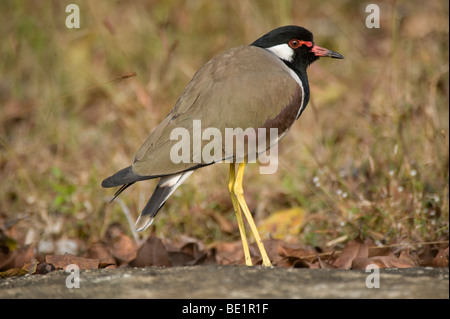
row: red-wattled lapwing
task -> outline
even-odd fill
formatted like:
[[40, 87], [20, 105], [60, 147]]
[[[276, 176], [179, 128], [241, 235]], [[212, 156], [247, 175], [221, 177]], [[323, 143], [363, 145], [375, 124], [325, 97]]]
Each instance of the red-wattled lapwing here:
[[[217, 56], [204, 65], [194, 76], [169, 114], [155, 129], [138, 151], [131, 166], [124, 168], [102, 182], [103, 187], [121, 186], [115, 196], [136, 182], [149, 179], [160, 178], [153, 194], [141, 213], [136, 223], [136, 229], [140, 232], [149, 226], [170, 195], [198, 168], [225, 160], [231, 163], [228, 187], [236, 215], [243, 244], [246, 265], [252, 265], [242, 216], [243, 212], [258, 245], [264, 266], [272, 266], [244, 198], [242, 184], [246, 160], [237, 160], [237, 154], [231, 154], [231, 158], [223, 153], [213, 161], [172, 161], [171, 152], [177, 141], [170, 136], [175, 128], [182, 128], [192, 133], [194, 120], [200, 120], [203, 128], [215, 128], [225, 135], [225, 128], [267, 128], [276, 128], [279, 135], [268, 143], [269, 147], [285, 135], [295, 120], [299, 118], [308, 103], [310, 94], [306, 68], [320, 57], [343, 58], [339, 53], [315, 45], [312, 33], [306, 29], [298, 26], [284, 26], [271, 31], [251, 44], [230, 49]], [[188, 149], [192, 160], [196, 148], [191, 138]]]

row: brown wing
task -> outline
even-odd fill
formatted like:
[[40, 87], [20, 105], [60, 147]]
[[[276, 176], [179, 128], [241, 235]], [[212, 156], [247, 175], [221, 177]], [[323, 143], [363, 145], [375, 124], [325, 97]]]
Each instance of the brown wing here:
[[[271, 53], [261, 48], [250, 46], [242, 46], [227, 51], [216, 57], [203, 66], [195, 75], [172, 110], [147, 139], [137, 153], [132, 169], [135, 174], [142, 176], [158, 176], [174, 174], [212, 163], [173, 163], [170, 157], [171, 148], [179, 141], [170, 139], [171, 131], [176, 128], [183, 128], [190, 132], [191, 142], [190, 152], [193, 152], [192, 135], [193, 120], [201, 120], [201, 128], [213, 127], [219, 129], [224, 137], [226, 128], [245, 128], [277, 127], [280, 135], [284, 134], [295, 120], [302, 98], [302, 92], [300, 87], [290, 74], [284, 63]], [[202, 147], [209, 141], [202, 141]]]

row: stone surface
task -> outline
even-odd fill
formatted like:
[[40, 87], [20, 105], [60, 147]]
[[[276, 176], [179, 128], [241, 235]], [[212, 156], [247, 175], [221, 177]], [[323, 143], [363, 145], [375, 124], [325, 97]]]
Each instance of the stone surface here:
[[89, 271], [80, 271], [80, 288], [66, 288], [66, 279], [69, 274], [62, 271], [56, 271], [48, 274], [0, 279], [0, 298], [168, 298], [172, 299], [219, 298], [245, 299], [250, 298], [406, 298], [449, 298], [449, 268], [416, 268], [380, 270], [380, 288], [366, 288], [366, 278], [371, 273], [330, 269], [296, 269], [225, 266], [197, 266], [195, 267], [149, 268], [102, 269]]

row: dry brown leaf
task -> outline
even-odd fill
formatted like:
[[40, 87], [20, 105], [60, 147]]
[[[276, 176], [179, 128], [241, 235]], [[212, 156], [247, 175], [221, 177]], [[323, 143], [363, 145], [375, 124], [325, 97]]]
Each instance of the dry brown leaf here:
[[414, 253], [410, 253], [410, 251], [408, 248], [407, 250], [401, 251], [401, 252], [398, 258], [405, 262], [410, 262], [408, 263], [412, 264], [416, 266], [419, 266], [418, 262], [418, 258], [416, 254]]
[[193, 257], [193, 258], [197, 258], [201, 253], [199, 246], [196, 242], [190, 242], [188, 243], [187, 243], [181, 247], [180, 251], [189, 255]]
[[430, 245], [425, 245], [423, 250], [419, 255], [419, 260], [420, 266], [430, 266], [435, 256], [434, 256], [431, 248]]
[[194, 264], [196, 265], [200, 264], [200, 262], [204, 265], [217, 265], [218, 263], [216, 257], [216, 250], [214, 247], [207, 252], [206, 258], [202, 259], [200, 259]]
[[[310, 264], [309, 267], [311, 269], [320, 269], [322, 268], [319, 261], [317, 261], [315, 262]], [[337, 267], [332, 266], [335, 268]]]
[[117, 268], [117, 265], [113, 264], [110, 264], [103, 267], [105, 269], [113, 269]]
[[[262, 265], [262, 261], [261, 257], [257, 256], [251, 256], [251, 261], [252, 265]], [[238, 264], [241, 265], [245, 265], [245, 258], [243, 257], [239, 260]]]
[[137, 246], [135, 242], [129, 237], [123, 234], [119, 238], [114, 241], [110, 246], [110, 251], [113, 257], [122, 262], [126, 263], [136, 258], [137, 254]]
[[14, 253], [10, 252], [9, 249], [5, 249], [3, 252], [1, 248], [0, 251], [0, 271], [9, 269], [14, 261]]
[[310, 248], [304, 248], [298, 245], [280, 244], [282, 245], [279, 245], [278, 253], [281, 257], [285, 257], [290, 256], [301, 258], [315, 254], [314, 250]]
[[276, 263], [276, 266], [280, 267], [289, 268], [309, 268], [310, 266], [310, 264], [300, 258], [292, 256], [288, 256], [281, 259], [280, 261]]
[[215, 245], [216, 253], [216, 259], [218, 264], [223, 265], [228, 265], [239, 264], [241, 260], [244, 260], [244, 255], [242, 247], [242, 243], [239, 241], [234, 242], [230, 243], [225, 242], [221, 242]]
[[27, 245], [18, 249], [17, 253], [15, 254], [15, 258], [14, 265], [17, 267], [22, 267], [24, 264], [32, 262], [34, 258], [35, 249], [34, 245]]
[[104, 268], [111, 265], [116, 265], [115, 259], [113, 257], [106, 246], [105, 243], [101, 242], [96, 242], [98, 243], [93, 243], [88, 249], [83, 256], [85, 258], [98, 259], [99, 261], [99, 266], [100, 268]]
[[0, 270], [6, 270], [12, 268], [22, 268], [25, 264], [33, 261], [34, 257], [34, 252], [35, 250], [33, 245], [25, 245], [11, 252], [5, 248], [5, 254], [0, 254], [0, 266]]
[[437, 254], [431, 262], [431, 266], [434, 267], [448, 267], [449, 265], [449, 247], [445, 248], [447, 249], [440, 249]]
[[137, 254], [137, 245], [134, 240], [133, 240], [125, 234], [120, 225], [112, 224], [108, 229], [105, 235], [105, 241], [109, 251], [113, 257], [117, 259], [120, 263], [127, 263], [136, 258]]
[[333, 264], [335, 267], [343, 269], [350, 269], [352, 265], [353, 260], [357, 258], [368, 258], [368, 246], [359, 236], [354, 239], [348, 242], [345, 246], [342, 252], [338, 258], [337, 258]]
[[187, 265], [196, 259], [193, 256], [193, 255], [183, 252], [175, 251], [171, 251], [167, 253], [169, 254], [169, 256], [172, 266], [183, 266]]
[[150, 236], [141, 246], [138, 250], [136, 258], [130, 262], [130, 266], [138, 267], [155, 266], [164, 267], [168, 267], [172, 265], [170, 259], [169, 254], [161, 240], [155, 236]]
[[25, 264], [23, 267], [23, 269], [27, 271], [27, 273], [31, 275], [32, 274], [36, 273], [38, 263], [37, 261], [33, 261], [33, 262]]
[[99, 265], [99, 259], [93, 259], [78, 257], [74, 255], [67, 254], [65, 255], [47, 255], [45, 258], [46, 263], [51, 264], [56, 268], [63, 269], [65, 270], [68, 265], [72, 264], [76, 264], [81, 270], [92, 269], [97, 269]]
[[187, 264], [188, 265], [200, 265], [204, 263], [207, 259], [208, 255], [207, 252], [203, 252], [197, 256], [194, 260]]
[[[207, 252], [203, 250], [201, 250], [200, 245], [196, 242], [192, 242], [185, 244], [181, 249], [181, 253], [185, 253], [192, 257], [192, 260], [188, 261], [187, 261], [185, 265], [199, 265], [204, 263], [207, 262], [210, 264], [215, 264], [215, 258], [211, 258]], [[210, 257], [209, 259], [207, 258]]]
[[365, 270], [368, 265], [374, 264], [381, 268], [408, 268], [415, 267], [418, 265], [410, 260], [405, 259], [401, 259], [393, 255], [388, 256], [380, 256], [365, 258], [354, 258], [352, 265], [352, 269], [361, 270]]
[[[276, 239], [272, 239], [268, 238], [270, 239], [265, 239], [262, 241], [266, 251], [269, 258], [272, 262], [276, 262], [282, 259], [282, 258], [279, 253], [280, 248], [279, 248], [281, 244], [287, 245], [284, 241]], [[260, 259], [261, 257], [259, 249], [256, 243], [252, 243], [249, 247], [251, 256], [256, 256]]]
[[[324, 261], [319, 257], [321, 256], [317, 256], [317, 258], [318, 268], [323, 269], [337, 269], [338, 267], [331, 263], [330, 258], [328, 261]], [[310, 268], [312, 268], [311, 265]]]
[[[386, 256], [392, 254], [392, 249], [391, 247], [377, 246], [375, 242], [370, 238], [366, 238], [365, 242], [369, 247], [369, 257], [378, 256]], [[370, 232], [371, 234], [374, 232]]]
[[218, 253], [232, 253], [236, 251], [237, 250], [242, 249], [242, 245], [241, 241], [237, 241], [233, 242], [220, 242], [214, 245]]

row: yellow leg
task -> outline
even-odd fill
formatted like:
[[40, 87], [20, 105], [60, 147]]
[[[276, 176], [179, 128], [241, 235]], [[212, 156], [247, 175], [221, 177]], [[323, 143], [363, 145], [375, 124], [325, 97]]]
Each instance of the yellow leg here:
[[263, 266], [270, 267], [272, 266], [264, 247], [264, 246], [260, 237], [256, 226], [251, 214], [245, 201], [242, 183], [243, 182], [243, 178], [245, 167], [245, 163], [240, 163], [238, 169], [236, 179], [234, 183], [234, 187], [233, 192], [236, 197], [239, 204], [246, 218], [255, 239], [261, 254]]
[[252, 266], [252, 263], [250, 255], [249, 248], [246, 236], [245, 228], [244, 224], [241, 210], [238, 201], [234, 192], [234, 187], [236, 178], [235, 175], [235, 163], [231, 163], [230, 166], [228, 187], [233, 205], [238, 223], [239, 229], [244, 251], [245, 261], [246, 266]]

